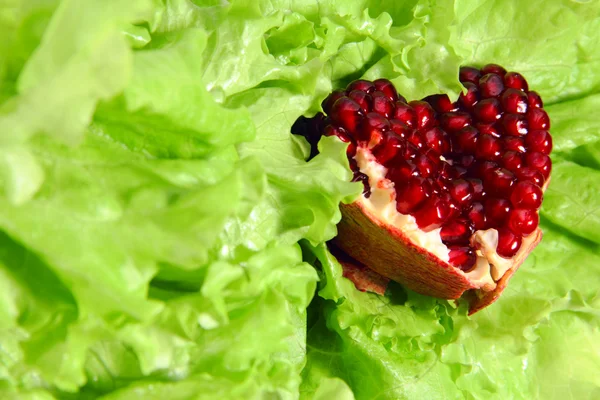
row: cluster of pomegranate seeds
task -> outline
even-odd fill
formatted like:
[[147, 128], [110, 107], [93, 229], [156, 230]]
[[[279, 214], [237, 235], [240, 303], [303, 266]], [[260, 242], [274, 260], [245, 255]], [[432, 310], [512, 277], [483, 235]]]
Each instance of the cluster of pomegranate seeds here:
[[334, 135], [349, 143], [348, 156], [356, 180], [365, 183], [365, 196], [369, 197], [368, 177], [360, 171], [354, 157], [358, 148], [368, 148], [378, 162], [387, 168], [386, 178], [394, 182], [397, 212], [413, 215], [421, 229], [427, 231], [440, 228], [441, 240], [450, 248], [450, 263], [466, 271], [470, 270], [476, 262], [475, 250], [469, 241], [475, 230], [496, 228], [499, 235], [497, 253], [504, 258], [513, 257], [519, 249], [523, 238], [535, 231], [539, 222], [538, 210], [542, 201], [542, 187], [551, 173], [550, 153], [553, 141], [549, 133], [550, 122], [539, 95], [529, 89], [523, 76], [491, 63], [483, 68], [463, 67], [460, 71], [460, 80], [466, 89], [454, 103], [445, 95], [431, 95], [420, 101], [406, 101], [387, 79], [353, 81], [345, 90], [334, 91], [321, 104], [326, 115], [320, 114], [315, 117], [322, 136]]

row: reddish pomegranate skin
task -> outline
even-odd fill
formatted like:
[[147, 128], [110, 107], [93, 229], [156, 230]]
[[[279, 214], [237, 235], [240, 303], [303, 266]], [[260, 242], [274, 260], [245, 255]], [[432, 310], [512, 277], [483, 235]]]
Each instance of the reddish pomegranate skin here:
[[[497, 251], [500, 256], [511, 259], [513, 271], [540, 239], [538, 210], [551, 172], [551, 161], [548, 155], [552, 149], [552, 139], [549, 133], [550, 121], [539, 95], [530, 90], [523, 75], [490, 63], [482, 68], [462, 67], [459, 76], [466, 89], [454, 103], [447, 95], [435, 94], [418, 101], [407, 102], [396, 90], [390, 81], [383, 79], [374, 81], [360, 80], [350, 83], [344, 91], [335, 91], [322, 104], [327, 117], [321, 117], [320, 128], [322, 133], [350, 143], [349, 160], [354, 172], [354, 180], [365, 183], [365, 197], [370, 196], [369, 180], [359, 169], [354, 157], [357, 147], [372, 153], [376, 160], [387, 169], [386, 177], [394, 185], [391, 199], [400, 213], [412, 215], [425, 233], [440, 228], [440, 239], [451, 250], [450, 265], [467, 272], [474, 267], [477, 258], [471, 236], [476, 230], [495, 229], [499, 232]], [[406, 266], [403, 273], [383, 264], [395, 260], [400, 264], [407, 263], [390, 255], [379, 257], [373, 255], [380, 250], [364, 245], [378, 237], [382, 244], [386, 235], [391, 237], [396, 249], [415, 264], [436, 265], [447, 273], [446, 264], [435, 257], [425, 257], [427, 250], [414, 245], [396, 229], [383, 223], [359, 204], [342, 207], [344, 217], [336, 243], [358, 261], [367, 264], [378, 272], [422, 293], [451, 298], [460, 287], [464, 291], [469, 284], [448, 278], [448, 289], [427, 289], [428, 283], [420, 280], [418, 269]], [[369, 225], [368, 235], [360, 235], [348, 223], [354, 220], [361, 229]], [[491, 302], [498, 296], [482, 296]], [[498, 286], [502, 288], [506, 281], [499, 281]], [[486, 302], [475, 301], [478, 307]]]

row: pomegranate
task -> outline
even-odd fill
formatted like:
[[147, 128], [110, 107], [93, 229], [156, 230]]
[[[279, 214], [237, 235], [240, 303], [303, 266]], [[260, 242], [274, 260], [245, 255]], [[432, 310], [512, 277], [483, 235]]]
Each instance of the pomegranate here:
[[339, 250], [355, 261], [420, 293], [446, 299], [458, 299], [468, 290], [471, 314], [495, 301], [511, 276], [541, 239], [538, 211], [550, 177], [552, 140], [549, 130], [550, 122], [539, 94], [529, 90], [525, 77], [495, 64], [490, 64], [480, 68], [461, 67], [459, 78], [467, 90], [453, 103], [446, 95], [431, 95], [420, 101], [407, 102], [387, 79], [353, 81], [345, 90], [336, 90], [321, 103], [325, 113], [304, 121], [305, 135], [313, 146], [320, 135], [335, 136], [349, 144], [347, 153], [355, 180], [364, 183], [363, 195], [354, 203], [341, 205], [343, 218], [338, 227], [338, 235], [333, 242]]

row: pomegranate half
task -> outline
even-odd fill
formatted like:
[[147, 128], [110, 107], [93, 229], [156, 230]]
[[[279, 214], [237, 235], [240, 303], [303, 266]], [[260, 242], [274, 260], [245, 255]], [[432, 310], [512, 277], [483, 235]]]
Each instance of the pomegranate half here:
[[457, 299], [469, 290], [470, 313], [476, 312], [496, 300], [512, 275], [542, 238], [538, 211], [550, 177], [552, 140], [549, 132], [550, 122], [539, 94], [530, 90], [524, 76], [491, 63], [482, 68], [462, 67], [459, 77], [466, 89], [454, 103], [445, 95], [429, 96], [420, 101], [406, 101], [387, 79], [353, 81], [345, 90], [334, 91], [321, 103], [325, 114], [319, 114], [308, 123], [307, 136], [314, 145], [321, 135], [336, 136], [348, 144], [348, 156], [355, 180], [363, 182], [364, 190], [358, 201], [340, 206], [343, 217], [333, 244], [357, 262], [419, 293], [445, 299]]

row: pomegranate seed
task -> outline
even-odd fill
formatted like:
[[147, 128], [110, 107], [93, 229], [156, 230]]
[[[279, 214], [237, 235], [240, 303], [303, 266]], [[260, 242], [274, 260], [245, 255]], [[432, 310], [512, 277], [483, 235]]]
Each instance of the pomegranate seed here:
[[485, 200], [485, 213], [486, 219], [490, 227], [494, 227], [501, 226], [508, 216], [510, 212], [511, 208], [509, 201], [502, 198], [489, 198]]
[[539, 216], [535, 210], [527, 209], [513, 209], [510, 214], [508, 220], [508, 228], [515, 233], [523, 236], [527, 236], [532, 233], [536, 230], [539, 224]]
[[517, 89], [510, 88], [505, 90], [501, 97], [502, 106], [505, 112], [512, 113], [518, 113], [522, 114], [527, 112], [528, 103], [527, 99], [527, 95], [523, 92]]
[[430, 158], [423, 154], [421, 154], [414, 159], [414, 162], [418, 169], [422, 177], [427, 178], [437, 173], [438, 169], [437, 166]]
[[473, 197], [473, 188], [470, 182], [466, 180], [462, 179], [456, 179], [450, 183], [449, 192], [453, 199], [457, 202], [459, 206], [464, 207], [468, 206]]
[[505, 149], [509, 151], [514, 151], [519, 153], [523, 153], [527, 150], [525, 148], [523, 139], [518, 137], [504, 137], [503, 140], [503, 144]]
[[348, 95], [348, 97], [355, 101], [362, 109], [365, 114], [370, 112], [371, 110], [372, 99], [370, 95], [363, 91], [353, 90]]
[[389, 131], [390, 125], [388, 120], [380, 115], [374, 112], [367, 114], [360, 125], [360, 128], [357, 133], [358, 133], [357, 139], [364, 144], [370, 144], [370, 146], [375, 146], [380, 143], [383, 139], [385, 132]]
[[527, 117], [530, 129], [535, 130], [533, 129], [546, 130], [550, 129], [550, 123], [549, 118], [547, 114], [543, 109], [539, 108], [531, 108], [527, 113]]
[[323, 130], [323, 135], [326, 136], [336, 136], [340, 137], [341, 140], [345, 142], [350, 142], [349, 137], [343, 128], [332, 125], [327, 125]]
[[356, 144], [352, 143], [350, 143], [347, 148], [346, 153], [349, 160], [354, 161], [355, 164], [356, 162], [353, 158], [356, 154]]
[[472, 199], [476, 201], [479, 201], [483, 199], [486, 193], [485, 194], [483, 182], [481, 179], [473, 178], [469, 178], [468, 180], [473, 190], [473, 194]]
[[408, 127], [409, 126], [399, 120], [393, 119], [392, 119], [388, 122], [390, 122], [391, 130], [395, 133], [402, 138], [406, 138], [412, 131], [412, 128]]
[[538, 93], [534, 91], [531, 91], [527, 93], [528, 99], [528, 104], [530, 108], [541, 108], [543, 107], [543, 103], [541, 98]]
[[472, 173], [471, 174], [475, 177], [482, 178], [487, 174], [488, 170], [494, 169], [498, 166], [495, 162], [491, 161], [479, 161], [475, 163], [474, 163], [472, 167], [471, 168]]
[[460, 165], [466, 168], [468, 168], [472, 166], [475, 161], [475, 157], [471, 155], [464, 155], [462, 156], [455, 161], [457, 161], [457, 165]]
[[447, 203], [450, 209], [450, 212], [446, 221], [449, 221], [454, 219], [458, 217], [462, 211], [462, 209], [461, 208], [448, 192], [442, 192], [440, 195], [441, 199]]
[[362, 110], [357, 103], [347, 97], [340, 97], [333, 105], [331, 112], [331, 117], [332, 121], [341, 126], [348, 131], [353, 132], [355, 131], [363, 116]]
[[377, 91], [384, 93], [391, 102], [396, 102], [398, 99], [398, 94], [393, 84], [389, 80], [385, 79], [376, 79], [373, 83]]
[[458, 132], [455, 136], [455, 142], [458, 148], [456, 150], [463, 153], [471, 154], [475, 153], [477, 141], [479, 136], [478, 132], [475, 128], [471, 127], [465, 127]]
[[445, 94], [438, 94], [434, 95], [431, 95], [424, 98], [423, 100], [428, 102], [436, 112], [442, 113], [456, 111], [456, 106], [450, 101], [449, 97]]
[[442, 226], [440, 233], [441, 239], [444, 244], [468, 244], [470, 238], [473, 233], [473, 229], [472, 225], [469, 220], [461, 219], [454, 219], [456, 220], [449, 221]]
[[545, 181], [544, 177], [542, 173], [533, 168], [527, 167], [522, 167], [521, 169], [516, 171], [515, 175], [520, 182], [530, 182], [542, 187]]
[[419, 172], [415, 163], [410, 160], [399, 160], [388, 170], [386, 174], [386, 178], [392, 181], [396, 186], [400, 187], [401, 185], [412, 177], [418, 177]]
[[443, 180], [451, 179], [454, 175], [454, 168], [446, 162], [445, 161], [441, 161], [438, 167], [439, 175], [438, 179]]
[[455, 267], [460, 269], [465, 272], [468, 272], [473, 269], [476, 263], [477, 259], [476, 254], [472, 248], [466, 247], [459, 247], [451, 246], [449, 249], [449, 263]]
[[407, 160], [415, 158], [419, 152], [419, 149], [413, 144], [409, 142], [406, 143], [406, 148], [399, 151], [396, 158], [395, 159]]
[[467, 82], [462, 84], [467, 89], [466, 93], [462, 92], [459, 97], [460, 102], [466, 109], [471, 110], [479, 100], [479, 91], [478, 87], [475, 83]]
[[428, 231], [441, 227], [448, 218], [452, 212], [449, 204], [441, 198], [431, 198], [426, 200], [422, 207], [417, 211], [413, 215], [420, 229]]
[[331, 110], [334, 103], [340, 98], [345, 96], [346, 92], [343, 90], [334, 90], [321, 104], [322, 108], [325, 113], [329, 115], [331, 114]]
[[486, 98], [495, 97], [499, 96], [504, 90], [504, 85], [502, 77], [494, 73], [488, 73], [483, 76], [479, 81], [479, 85], [480, 91], [482, 98]]
[[478, 102], [474, 108], [474, 114], [477, 119], [478, 120], [485, 123], [492, 123], [501, 118], [501, 113], [500, 104], [498, 100], [494, 98], [488, 98]]
[[492, 73], [492, 74], [496, 74], [502, 76], [506, 75], [506, 71], [502, 66], [495, 64], [486, 64], [481, 70], [481, 74], [484, 75]]
[[417, 123], [416, 128], [421, 130], [433, 126], [434, 122], [434, 111], [432, 107], [428, 103], [424, 101], [411, 101], [409, 104], [415, 112], [416, 116], [416, 121]]
[[475, 84], [479, 83], [478, 82], [481, 77], [481, 72], [476, 68], [464, 66], [460, 68], [459, 77], [460, 82], [464, 84], [465, 82], [469, 82]]
[[476, 146], [475, 155], [478, 159], [494, 161], [500, 158], [502, 148], [501, 141], [497, 138], [490, 135], [481, 135], [478, 139]]
[[484, 177], [484, 186], [486, 193], [488, 193], [492, 196], [508, 196], [516, 180], [514, 174], [506, 169], [502, 168], [496, 168], [488, 171]]
[[518, 152], [514, 151], [507, 151], [502, 157], [502, 165], [507, 169], [513, 173], [518, 170], [523, 166], [523, 158]]
[[523, 116], [519, 114], [505, 114], [502, 118], [502, 125], [506, 134], [512, 136], [521, 136], [526, 135], [528, 131], [528, 127], [527, 122]]
[[393, 103], [390, 100], [387, 95], [379, 91], [375, 91], [371, 93], [372, 99], [372, 107], [373, 111], [381, 115], [386, 118], [389, 118], [394, 109]]
[[528, 86], [527, 82], [524, 77], [520, 74], [515, 72], [508, 72], [504, 77], [504, 82], [506, 87], [511, 88], [518, 89], [526, 92], [528, 90]]
[[367, 198], [369, 198], [371, 193], [370, 189], [369, 178], [367, 175], [359, 171], [355, 171], [353, 177], [352, 182], [361, 182], [363, 185], [363, 190], [362, 194]]
[[532, 130], [525, 138], [525, 145], [529, 151], [540, 152], [547, 155], [551, 153], [552, 147], [552, 139], [550, 135], [547, 131], [543, 130]]
[[437, 154], [445, 154], [451, 151], [450, 140], [447, 133], [439, 128], [437, 126], [426, 131], [422, 136], [424, 142], [424, 146]]
[[497, 124], [490, 124], [479, 123], [475, 124], [475, 126], [476, 130], [477, 128], [481, 134], [488, 134], [493, 136], [497, 138], [500, 138], [501, 136], [500, 132], [497, 126]]
[[469, 114], [464, 112], [448, 112], [439, 116], [440, 124], [442, 128], [449, 132], [455, 132], [471, 124], [471, 118]]
[[437, 196], [438, 196], [445, 191], [447, 191], [450, 180], [441, 176], [440, 175], [437, 179], [433, 178], [428, 178], [427, 180], [431, 186], [432, 190], [432, 193]]
[[405, 124], [410, 127], [416, 127], [417, 123], [417, 117], [415, 112], [412, 107], [405, 103], [400, 101], [396, 102], [395, 109], [392, 116], [395, 119], [399, 120]]
[[358, 90], [370, 93], [375, 90], [375, 86], [372, 81], [364, 80], [355, 80], [348, 85], [346, 89], [349, 92], [353, 90]]
[[419, 149], [424, 149], [425, 145], [423, 138], [416, 131], [412, 131], [407, 137], [407, 140], [414, 145]]
[[406, 141], [401, 138], [400, 136], [393, 132], [387, 132], [384, 136], [384, 140], [380, 144], [373, 148], [372, 152], [375, 157], [380, 164], [387, 166], [390, 161], [401, 151], [406, 148]]
[[521, 236], [518, 235], [506, 228], [499, 228], [498, 231], [498, 238], [497, 253], [501, 256], [505, 258], [510, 258], [514, 256], [520, 248], [521, 244]]
[[462, 177], [468, 173], [468, 169], [464, 167], [458, 165], [454, 167], [454, 169], [456, 172], [455, 174], [457, 178]]
[[402, 184], [398, 187], [396, 187], [396, 207], [397, 211], [403, 214], [409, 214], [416, 210], [427, 198], [429, 194], [428, 188], [424, 184], [425, 180], [420, 177], [411, 177], [406, 183]]
[[551, 166], [551, 161], [548, 155], [538, 152], [528, 152], [525, 156], [525, 162], [526, 166], [531, 167], [541, 172], [545, 180], [547, 180], [550, 174], [552, 165]]
[[487, 225], [487, 219], [486, 219], [484, 206], [479, 202], [474, 202], [468, 212], [468, 218], [473, 222], [473, 226], [474, 230], [479, 230], [484, 229]]
[[536, 210], [542, 205], [543, 193], [539, 186], [529, 181], [523, 181], [517, 183], [514, 187], [510, 196], [510, 201], [515, 208], [524, 208]]

